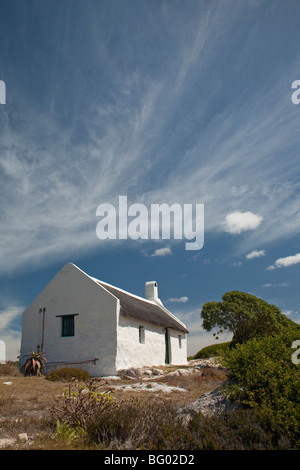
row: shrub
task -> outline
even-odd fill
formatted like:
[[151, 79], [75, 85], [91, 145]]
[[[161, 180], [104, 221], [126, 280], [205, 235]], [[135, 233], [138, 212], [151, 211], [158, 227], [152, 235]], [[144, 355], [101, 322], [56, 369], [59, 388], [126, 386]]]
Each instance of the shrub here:
[[176, 422], [176, 411], [173, 405], [168, 401], [160, 399], [156, 397], [151, 400], [135, 397], [131, 397], [123, 400], [116, 407], [108, 408], [93, 422], [87, 428], [87, 434], [90, 441], [106, 449], [150, 449], [155, 448], [157, 437], [162, 431], [164, 427]]
[[92, 379], [81, 384], [74, 380], [67, 388], [63, 390], [63, 395], [57, 398], [52, 411], [53, 418], [58, 424], [58, 429], [81, 431], [79, 432], [85, 434], [87, 429], [100, 419], [101, 415], [106, 411], [111, 411], [116, 405], [109, 392], [102, 393], [96, 390], [97, 384], [96, 379]]
[[70, 381], [74, 380], [85, 381], [91, 379], [90, 374], [86, 371], [79, 368], [71, 367], [64, 367], [66, 368], [62, 368], [54, 370], [47, 374], [46, 379], [52, 381]]
[[259, 450], [290, 449], [292, 445], [290, 440], [282, 433], [278, 435], [274, 446], [273, 431], [265, 428], [261, 421], [251, 409], [236, 411], [213, 416], [203, 416], [200, 412], [192, 417], [187, 425], [179, 418], [175, 408], [169, 400], [153, 400], [149, 405], [149, 400], [129, 398], [121, 402], [117, 407], [105, 410], [87, 429], [86, 435], [90, 442], [95, 443], [103, 449], [124, 449], [167, 450]]
[[224, 363], [228, 370], [228, 376], [238, 383], [227, 388], [227, 393], [229, 397], [251, 407], [267, 428], [272, 430], [275, 436], [284, 432], [296, 442], [300, 437], [299, 429], [300, 415], [300, 368], [292, 362], [292, 343], [299, 335], [291, 330], [280, 334], [253, 339], [244, 344], [238, 345], [224, 356]]
[[223, 342], [225, 343], [215, 344], [211, 345], [203, 348], [197, 352], [193, 358], [194, 359], [206, 359], [212, 357], [218, 356], [228, 349], [230, 344], [230, 342]]
[[17, 364], [12, 361], [7, 361], [6, 363], [2, 364], [0, 364], [0, 376], [19, 376], [20, 374], [19, 368]]

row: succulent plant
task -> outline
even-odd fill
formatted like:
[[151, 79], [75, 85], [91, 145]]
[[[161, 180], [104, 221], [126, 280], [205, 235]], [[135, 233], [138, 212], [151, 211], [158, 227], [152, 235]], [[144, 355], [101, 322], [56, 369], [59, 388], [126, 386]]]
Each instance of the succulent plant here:
[[29, 358], [25, 361], [24, 371], [25, 375], [31, 375], [40, 376], [43, 372], [45, 368], [45, 362], [47, 362], [46, 358], [44, 353], [37, 350], [38, 351], [33, 351], [29, 354], [24, 356]]

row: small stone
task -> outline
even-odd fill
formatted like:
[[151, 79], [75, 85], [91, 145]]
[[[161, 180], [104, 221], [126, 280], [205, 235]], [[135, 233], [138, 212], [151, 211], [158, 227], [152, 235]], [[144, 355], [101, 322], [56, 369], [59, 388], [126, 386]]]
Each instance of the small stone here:
[[24, 443], [28, 441], [28, 437], [27, 433], [20, 433], [18, 436], [18, 440], [22, 443]]

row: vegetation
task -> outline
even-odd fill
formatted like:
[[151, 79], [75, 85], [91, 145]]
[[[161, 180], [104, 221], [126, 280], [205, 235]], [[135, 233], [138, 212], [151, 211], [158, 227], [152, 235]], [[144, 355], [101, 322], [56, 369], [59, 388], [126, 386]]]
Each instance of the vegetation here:
[[46, 375], [46, 379], [52, 381], [69, 381], [67, 382], [74, 380], [85, 381], [91, 379], [90, 374], [86, 371], [82, 369], [73, 367], [65, 367], [63, 368], [57, 369], [50, 372]]
[[282, 332], [287, 328], [297, 329], [299, 335], [300, 333], [300, 326], [288, 319], [276, 306], [269, 304], [265, 301], [249, 294], [237, 291], [233, 291], [224, 294], [221, 302], [209, 302], [204, 305], [201, 312], [201, 316], [203, 320], [203, 328], [209, 332], [215, 327], [219, 328], [216, 334], [217, 339], [219, 334], [225, 331], [233, 333], [232, 345], [238, 343], [244, 343], [254, 337]]
[[45, 369], [45, 362], [48, 362], [47, 361], [43, 352], [37, 351], [33, 351], [29, 354], [24, 356], [27, 357], [29, 357], [28, 358], [25, 363], [24, 368], [24, 374], [27, 375], [31, 375], [38, 376], [42, 375]]
[[75, 380], [69, 385], [69, 387], [63, 390], [63, 395], [57, 399], [53, 410], [54, 415], [57, 421], [67, 424], [75, 430], [86, 431], [87, 427], [92, 425], [102, 414], [108, 410], [110, 412], [116, 405], [109, 392], [105, 393], [101, 393], [97, 388], [97, 380], [92, 379], [86, 382], [82, 383]]
[[198, 351], [193, 357], [193, 359], [207, 359], [213, 357], [220, 356], [223, 352], [228, 350], [230, 345], [230, 342], [222, 342], [224, 343], [215, 344], [207, 346]]
[[230, 397], [251, 408], [263, 424], [265, 428], [272, 431], [275, 439], [278, 435], [285, 434], [296, 445], [300, 444], [300, 367], [292, 362], [292, 353], [291, 344], [299, 337], [296, 332], [288, 329], [285, 332], [268, 336], [254, 338], [246, 343], [238, 345], [224, 356], [224, 363], [228, 369], [228, 376], [237, 383], [227, 388], [227, 392]]
[[12, 361], [7, 361], [6, 363], [0, 364], [0, 376], [20, 376], [20, 374], [19, 365]]
[[[177, 408], [172, 401], [157, 397], [148, 399], [136, 397], [129, 397], [117, 402], [108, 395], [100, 396], [92, 391], [96, 383], [90, 382], [83, 387], [75, 382], [73, 391], [67, 391], [59, 401], [59, 407], [55, 409], [55, 419], [57, 419], [56, 438], [64, 442], [68, 446], [77, 446], [81, 441], [81, 446], [95, 446], [99, 449], [106, 449], [185, 450], [267, 449], [291, 448], [291, 441], [279, 433], [275, 441], [271, 430], [264, 427], [260, 420], [252, 410], [241, 410], [231, 413], [206, 417], [201, 414], [194, 415], [186, 426], [177, 413]], [[82, 392], [87, 389], [87, 393]]]

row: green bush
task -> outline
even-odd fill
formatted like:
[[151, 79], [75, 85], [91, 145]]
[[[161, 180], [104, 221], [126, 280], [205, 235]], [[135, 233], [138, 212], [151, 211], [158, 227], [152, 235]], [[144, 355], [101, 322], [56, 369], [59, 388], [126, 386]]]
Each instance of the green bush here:
[[79, 368], [71, 367], [65, 367], [63, 368], [58, 369], [51, 371], [48, 375], [47, 373], [46, 379], [52, 381], [69, 381], [76, 380], [83, 381], [88, 380], [91, 378], [89, 373]]
[[224, 364], [228, 370], [228, 376], [238, 384], [228, 387], [227, 392], [231, 398], [239, 401], [243, 404], [251, 407], [267, 429], [271, 429], [275, 436], [285, 432], [296, 444], [300, 437], [299, 427], [300, 419], [300, 367], [292, 362], [292, 342], [300, 338], [296, 331], [287, 330], [283, 333], [250, 340], [246, 343], [238, 345], [233, 349], [226, 353], [224, 357]]
[[223, 342], [225, 343], [214, 344], [203, 348], [197, 352], [193, 358], [194, 359], [206, 359], [212, 357], [218, 356], [228, 349], [230, 344], [230, 342]]

